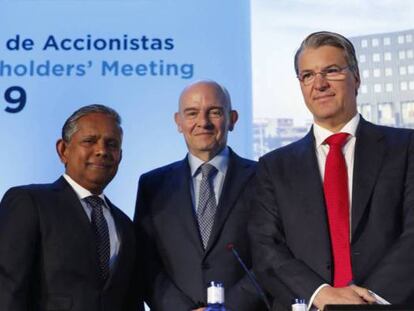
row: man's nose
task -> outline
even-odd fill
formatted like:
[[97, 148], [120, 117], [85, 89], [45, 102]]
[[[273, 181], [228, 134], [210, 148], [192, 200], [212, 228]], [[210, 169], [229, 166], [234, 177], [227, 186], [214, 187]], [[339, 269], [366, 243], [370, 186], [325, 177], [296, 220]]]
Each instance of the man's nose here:
[[107, 144], [103, 141], [98, 141], [95, 145], [95, 154], [101, 156], [107, 156], [108, 154], [108, 148]]
[[317, 73], [315, 73], [315, 77], [313, 82], [313, 86], [315, 89], [322, 90], [327, 89], [329, 86], [328, 79], [327, 81], [326, 76], [319, 72]]
[[198, 119], [197, 122], [199, 126], [204, 127], [209, 126], [211, 123], [208, 113], [201, 113], [198, 115]]

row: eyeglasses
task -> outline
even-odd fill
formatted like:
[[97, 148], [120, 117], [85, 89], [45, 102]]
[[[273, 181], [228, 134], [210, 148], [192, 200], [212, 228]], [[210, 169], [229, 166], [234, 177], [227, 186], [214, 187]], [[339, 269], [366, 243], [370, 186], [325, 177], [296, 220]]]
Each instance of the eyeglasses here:
[[321, 74], [321, 76], [327, 80], [334, 81], [339, 81], [344, 79], [345, 77], [345, 71], [350, 67], [348, 66], [343, 67], [335, 66], [331, 66], [326, 68], [319, 72], [309, 71], [305, 71], [300, 73], [297, 77], [304, 85], [309, 85], [313, 83], [317, 74]]

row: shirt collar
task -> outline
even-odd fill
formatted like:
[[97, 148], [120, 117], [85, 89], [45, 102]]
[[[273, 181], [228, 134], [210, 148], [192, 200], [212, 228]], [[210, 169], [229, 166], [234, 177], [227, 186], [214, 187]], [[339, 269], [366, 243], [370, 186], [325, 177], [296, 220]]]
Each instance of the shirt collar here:
[[[328, 130], [322, 127], [315, 123], [313, 125], [313, 132], [315, 139], [316, 146], [318, 147], [324, 143], [324, 142], [327, 138], [335, 133]], [[360, 114], [358, 113], [349, 121], [348, 121], [340, 131], [342, 133], [346, 133], [350, 134], [350, 138], [355, 136], [356, 131], [360, 120]]]
[[210, 161], [206, 162], [200, 159], [189, 152], [188, 155], [188, 160], [190, 167], [191, 172], [191, 176], [194, 177], [198, 174], [200, 166], [205, 163], [208, 163], [214, 166], [220, 173], [225, 174], [227, 170], [228, 166], [230, 152], [228, 147], [226, 146], [226, 147], [212, 159]]
[[[89, 196], [95, 195], [88, 190], [83, 187], [73, 180], [69, 175], [65, 174], [63, 176], [65, 179], [73, 189], [77, 195], [80, 200], [82, 200]], [[101, 195], [98, 195], [105, 203], [106, 201], [105, 197], [103, 193], [99, 194]]]

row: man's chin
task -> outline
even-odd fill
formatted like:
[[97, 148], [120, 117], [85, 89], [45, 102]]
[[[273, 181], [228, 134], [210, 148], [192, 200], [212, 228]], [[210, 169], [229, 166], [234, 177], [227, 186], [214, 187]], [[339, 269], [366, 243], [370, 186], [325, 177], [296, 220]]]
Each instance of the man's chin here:
[[203, 145], [205, 146], [200, 146], [198, 149], [199, 151], [207, 153], [214, 153], [221, 149], [219, 146], [215, 145]]
[[213, 146], [209, 146], [203, 149], [200, 148], [199, 151], [204, 153], [208, 153], [211, 157], [213, 157], [219, 153], [223, 150], [224, 146], [221, 146], [215, 145]]
[[90, 180], [89, 178], [89, 183], [93, 188], [102, 189], [102, 190], [110, 183], [114, 176], [108, 175], [94, 175], [96, 176], [91, 176]]

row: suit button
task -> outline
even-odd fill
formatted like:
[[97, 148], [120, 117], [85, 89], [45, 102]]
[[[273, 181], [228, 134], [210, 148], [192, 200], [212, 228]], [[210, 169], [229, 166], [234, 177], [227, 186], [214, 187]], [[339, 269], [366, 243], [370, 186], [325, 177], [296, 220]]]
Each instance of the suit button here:
[[331, 263], [327, 263], [326, 265], [326, 269], [329, 270], [331, 270], [332, 267]]
[[210, 269], [210, 265], [207, 263], [202, 263], [202, 268], [203, 270], [207, 270]]

